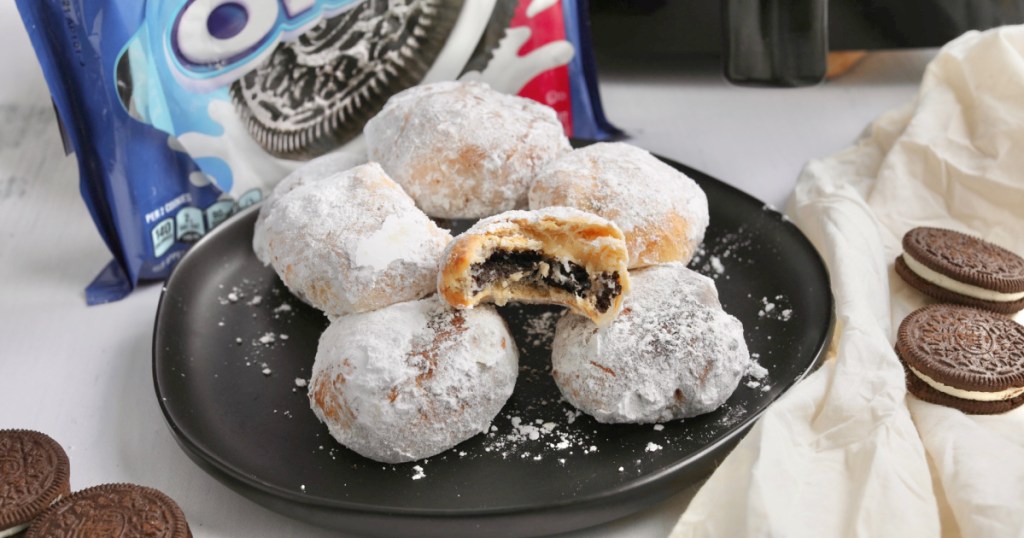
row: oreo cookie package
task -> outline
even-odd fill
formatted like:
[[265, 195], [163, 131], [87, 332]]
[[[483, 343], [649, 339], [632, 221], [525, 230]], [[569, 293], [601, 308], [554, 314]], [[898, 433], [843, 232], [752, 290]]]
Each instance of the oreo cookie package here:
[[349, 153], [354, 164], [366, 160], [360, 138], [363, 126], [392, 95], [414, 85], [441, 80], [478, 79], [499, 90], [532, 98], [554, 108], [570, 137], [602, 141], [619, 133], [604, 119], [597, 94], [583, 0], [16, 0], [49, 86], [68, 149], [77, 155], [83, 198], [114, 259], [86, 290], [89, 304], [120, 300], [140, 281], [164, 279], [189, 246], [234, 213], [260, 201], [279, 180], [311, 158], [334, 152]]

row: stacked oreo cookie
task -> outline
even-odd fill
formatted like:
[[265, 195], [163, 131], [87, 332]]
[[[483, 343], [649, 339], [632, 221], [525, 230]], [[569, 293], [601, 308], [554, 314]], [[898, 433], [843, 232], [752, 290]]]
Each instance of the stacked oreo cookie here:
[[47, 538], [74, 537], [141, 536], [157, 538], [189, 538], [191, 533], [184, 514], [175, 502], [164, 494], [154, 489], [132, 484], [106, 484], [71, 493], [69, 459], [60, 444], [45, 434], [29, 430], [0, 430], [0, 536], [17, 536]]
[[1009, 411], [1024, 403], [1024, 327], [1011, 319], [976, 308], [945, 304], [935, 304], [917, 310], [906, 317], [899, 327], [896, 349], [907, 373], [908, 390], [922, 400], [955, 408], [970, 414], [993, 414]]
[[940, 301], [972, 306], [1004, 314], [1012, 314], [1024, 309], [1024, 258], [1002, 247], [975, 237], [951, 230], [919, 226], [905, 233], [902, 243], [904, 253], [895, 260], [895, 271], [911, 286]]
[[93, 536], [143, 536], [157, 538], [191, 538], [191, 533], [183, 512], [173, 500], [158, 490], [133, 484], [105, 484], [78, 491], [49, 508], [28, 528], [25, 538], [47, 538]]
[[1024, 326], [1006, 316], [1024, 309], [1024, 259], [1006, 249], [975, 237], [951, 230], [921, 227], [908, 231], [903, 238], [903, 253], [896, 259], [895, 270], [909, 285], [943, 303], [926, 306], [911, 313], [902, 321], [897, 336], [896, 351], [905, 369], [908, 391], [922, 400], [955, 408], [970, 414], [993, 414], [1007, 412], [1024, 404]]
[[65, 451], [57, 442], [45, 434], [28, 430], [0, 430], [0, 536], [14, 536], [23, 531], [46, 509], [70, 493], [69, 470], [69, 461]]

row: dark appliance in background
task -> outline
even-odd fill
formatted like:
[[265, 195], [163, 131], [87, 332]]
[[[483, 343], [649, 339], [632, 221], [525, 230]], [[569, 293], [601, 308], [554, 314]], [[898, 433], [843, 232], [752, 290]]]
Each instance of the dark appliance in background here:
[[622, 65], [650, 62], [656, 63], [694, 54], [717, 55], [721, 60], [724, 75], [732, 83], [745, 85], [798, 86], [819, 83], [825, 76], [828, 52], [837, 51], [938, 47], [968, 31], [1024, 22], [1024, 0], [591, 0], [589, 4], [593, 47], [599, 65], [605, 62]]

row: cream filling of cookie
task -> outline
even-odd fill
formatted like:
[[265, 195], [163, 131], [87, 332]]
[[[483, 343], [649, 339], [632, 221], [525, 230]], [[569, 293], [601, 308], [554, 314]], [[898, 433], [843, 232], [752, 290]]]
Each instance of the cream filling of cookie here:
[[30, 526], [27, 522], [26, 524], [18, 525], [4, 530], [0, 530], [0, 538], [4, 538], [8, 537], [13, 536], [26, 529]]
[[971, 391], [960, 389], [946, 385], [937, 381], [908, 365], [912, 373], [933, 388], [943, 393], [962, 399], [978, 401], [999, 401], [1011, 399], [1021, 394], [1024, 394], [1024, 387], [1013, 387], [1000, 391], [987, 392], [979, 391]]
[[937, 272], [927, 267], [904, 250], [903, 258], [908, 267], [921, 278], [931, 283], [960, 294], [983, 300], [999, 302], [1010, 302], [1024, 299], [1024, 292], [1012, 293], [1003, 293], [964, 283]]

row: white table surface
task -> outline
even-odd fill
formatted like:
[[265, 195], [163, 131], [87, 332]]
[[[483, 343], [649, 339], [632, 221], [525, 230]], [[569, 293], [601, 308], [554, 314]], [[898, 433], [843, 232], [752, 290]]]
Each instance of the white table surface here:
[[[70, 457], [72, 490], [113, 482], [134, 482], [163, 490], [181, 505], [196, 537], [339, 536], [333, 532], [278, 515], [234, 493], [192, 463], [173, 440], [154, 395], [151, 368], [151, 338], [160, 285], [146, 285], [121, 302], [87, 308], [82, 289], [110, 259], [79, 195], [75, 159], [63, 155], [46, 86], [12, 1], [0, 5], [0, 182], [0, 428], [26, 428], [46, 432], [61, 443]], [[783, 207], [801, 168], [808, 159], [826, 156], [848, 145], [875, 116], [912, 99], [925, 65], [935, 50], [873, 53], [842, 78], [816, 87], [796, 89], [755, 89], [727, 86], [716, 71], [667, 67], [657, 75], [601, 72], [602, 95], [608, 116], [631, 135], [631, 143], [690, 165], [736, 186], [777, 207]], [[605, 537], [666, 536], [694, 492], [693, 487], [639, 514], [570, 535]]]

